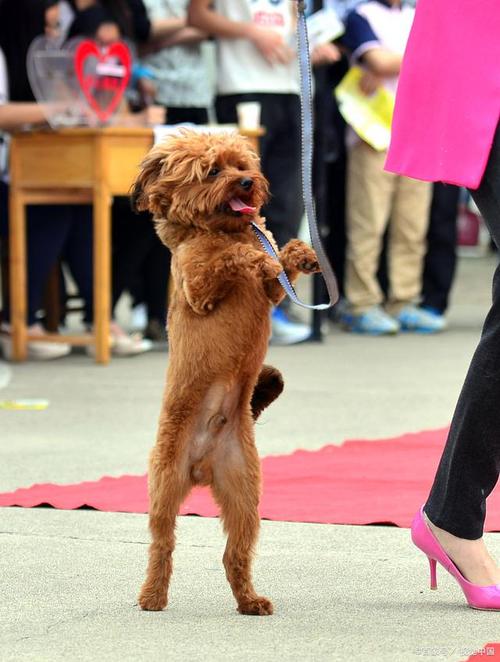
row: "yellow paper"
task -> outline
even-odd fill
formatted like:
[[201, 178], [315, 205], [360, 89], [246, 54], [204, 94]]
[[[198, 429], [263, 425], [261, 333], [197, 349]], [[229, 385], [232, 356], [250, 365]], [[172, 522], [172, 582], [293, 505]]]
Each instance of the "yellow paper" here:
[[367, 96], [360, 90], [359, 84], [364, 72], [360, 67], [352, 67], [335, 89], [335, 94], [339, 104], [339, 110], [346, 121], [362, 139], [379, 152], [388, 149], [390, 143], [391, 125], [395, 102], [394, 94], [380, 86], [373, 95]]
[[0, 401], [0, 409], [11, 410], [34, 410], [38, 411], [47, 409], [49, 405], [49, 401], [44, 399], [19, 399], [17, 400], [8, 400]]

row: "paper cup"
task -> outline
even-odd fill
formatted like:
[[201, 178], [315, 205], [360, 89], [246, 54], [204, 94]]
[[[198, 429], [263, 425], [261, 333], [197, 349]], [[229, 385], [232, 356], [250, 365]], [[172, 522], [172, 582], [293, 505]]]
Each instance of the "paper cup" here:
[[236, 105], [239, 128], [245, 130], [254, 130], [260, 127], [261, 104], [258, 102], [243, 102]]

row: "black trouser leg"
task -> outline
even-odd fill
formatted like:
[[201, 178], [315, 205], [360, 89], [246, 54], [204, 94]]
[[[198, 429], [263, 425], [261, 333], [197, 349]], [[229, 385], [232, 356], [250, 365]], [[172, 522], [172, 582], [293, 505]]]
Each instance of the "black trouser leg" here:
[[457, 218], [460, 187], [437, 183], [434, 186], [427, 240], [427, 251], [424, 264], [422, 295], [422, 306], [436, 308], [440, 313], [444, 313], [448, 306], [448, 301], [455, 273], [456, 259], [457, 225]]
[[169, 124], [188, 123], [197, 124], [207, 124], [209, 120], [208, 112], [206, 108], [193, 108], [171, 107], [166, 107], [166, 122]]
[[171, 253], [156, 235], [143, 268], [144, 300], [147, 306], [147, 313], [148, 321], [157, 320], [165, 327], [167, 314], [167, 299], [168, 287], [171, 263]]
[[115, 198], [113, 209], [113, 299], [112, 304], [114, 308], [124, 290], [129, 290], [135, 294], [138, 289], [140, 293], [140, 300], [147, 304], [148, 312], [148, 320], [157, 319], [163, 324], [165, 323], [167, 303], [167, 293], [171, 258], [169, 250], [163, 245], [157, 235], [150, 214], [146, 212], [137, 215], [131, 211], [128, 200], [124, 198]]
[[[461, 538], [476, 539], [482, 537], [486, 508], [486, 499], [497, 483], [500, 468], [500, 265], [495, 272], [493, 283], [493, 303], [485, 321], [480, 342], [473, 358], [456, 408], [447, 442], [425, 510], [431, 521], [437, 526]], [[481, 186], [471, 193], [481, 212], [497, 246], [500, 246], [500, 131], [498, 129]]]
[[[71, 208], [65, 205], [46, 205], [36, 206], [28, 205], [27, 211], [27, 325], [33, 325], [37, 319], [36, 315], [41, 306], [43, 292], [47, 279], [52, 268], [61, 256], [71, 228]], [[3, 313], [5, 321], [10, 322], [10, 309], [8, 300], [5, 304]]]
[[124, 197], [115, 197], [113, 205], [112, 215], [113, 221], [112, 238], [112, 307], [114, 308], [124, 290], [130, 289], [137, 279], [141, 279], [141, 270], [153, 243], [157, 239], [151, 217], [147, 211], [139, 214], [132, 212], [128, 199]]
[[273, 234], [279, 247], [283, 247], [290, 239], [297, 237], [304, 209], [302, 200], [301, 177], [300, 98], [296, 95], [280, 95], [279, 101], [275, 100], [269, 104], [264, 104], [262, 109], [264, 126], [269, 127], [261, 141], [261, 157], [262, 169], [270, 185], [271, 198], [263, 210], [267, 226]]
[[92, 258], [93, 252], [93, 232], [92, 209], [89, 205], [77, 205], [67, 208], [72, 220], [64, 251], [63, 256], [77, 285], [79, 294], [84, 302], [84, 321], [90, 325], [93, 321], [93, 262]]

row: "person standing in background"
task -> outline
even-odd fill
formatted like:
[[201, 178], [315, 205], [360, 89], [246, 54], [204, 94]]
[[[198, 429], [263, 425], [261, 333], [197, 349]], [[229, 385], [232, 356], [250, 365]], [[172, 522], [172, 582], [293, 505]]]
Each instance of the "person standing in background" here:
[[447, 324], [445, 314], [449, 304], [449, 298], [454, 279], [456, 267], [458, 228], [458, 210], [460, 195], [460, 187], [444, 184], [436, 181], [433, 186], [433, 192], [427, 236], [427, 250], [424, 261], [423, 279], [420, 306], [429, 313], [438, 317], [442, 320], [443, 326]]
[[[77, 283], [79, 294], [84, 302], [84, 324], [89, 327], [93, 324], [92, 209], [89, 205], [29, 205], [27, 212], [28, 291], [28, 324], [30, 337], [44, 333], [38, 315], [41, 306], [43, 290], [50, 271], [60, 261], [64, 261]], [[55, 0], [0, 0], [0, 48], [5, 57], [5, 75], [0, 77], [4, 90], [0, 90], [0, 98], [8, 101], [0, 108], [0, 128], [7, 130], [19, 129], [28, 124], [39, 124], [43, 116], [41, 108], [35, 101], [27, 75], [26, 59], [29, 46], [35, 37], [43, 35], [54, 38], [59, 37], [59, 3]], [[126, 334], [114, 321], [111, 325], [110, 343], [113, 355], [130, 356], [140, 353], [151, 347], [140, 340]], [[63, 343], [48, 343], [41, 341], [31, 341], [28, 345], [28, 357], [34, 359], [46, 359], [66, 355], [71, 351], [70, 346]], [[3, 258], [6, 260], [8, 230], [7, 187], [8, 173], [3, 171], [1, 188], [3, 212], [0, 216], [0, 230]], [[0, 342], [5, 358], [10, 358], [11, 349], [9, 300], [4, 303], [0, 337]], [[115, 121], [140, 125], [145, 124], [143, 113], [133, 116], [119, 112]]]
[[157, 88], [155, 102], [166, 107], [168, 124], [174, 124], [186, 122], [196, 124], [207, 124], [209, 119], [208, 109], [212, 106], [214, 94], [211, 83], [206, 59], [201, 45], [208, 35], [196, 28], [187, 25], [187, 12], [190, 0], [145, 0], [145, 4], [151, 20], [172, 21], [172, 30], [170, 34], [160, 38], [152, 39], [143, 49], [142, 63], [153, 73]]
[[[336, 58], [331, 58], [327, 61], [313, 62], [314, 84], [314, 106], [315, 128], [314, 161], [314, 191], [318, 222], [323, 232], [324, 244], [330, 263], [334, 265], [340, 294], [340, 301], [327, 312], [328, 318], [336, 322], [344, 305], [344, 276], [346, 240], [345, 233], [345, 190], [346, 172], [345, 121], [339, 110], [336, 97], [332, 92], [348, 71], [348, 61], [346, 55], [341, 53], [335, 46], [338, 54]], [[344, 17], [347, 10], [345, 2], [335, 2], [331, 0], [314, 0], [312, 6], [315, 12], [324, 9], [334, 11], [340, 18]]]
[[[85, 316], [89, 322], [92, 317], [92, 231], [90, 210], [83, 205], [73, 206], [28, 206], [27, 213], [27, 317], [28, 332], [32, 339], [28, 344], [28, 358], [34, 360], [50, 360], [70, 354], [70, 345], [63, 343], [50, 343], [33, 339], [46, 332], [37, 317], [42, 301], [43, 291], [48, 275], [61, 254], [66, 251], [75, 277], [85, 300]], [[56, 37], [59, 18], [58, 0], [1, 0], [0, 9], [0, 129], [7, 131], [19, 129], [28, 124], [43, 125], [46, 121], [42, 108], [36, 103], [27, 75], [26, 58], [29, 46], [34, 39], [42, 35]], [[8, 198], [7, 142], [5, 134], [2, 139], [3, 155], [0, 176], [0, 239], [2, 246], [2, 261], [8, 262], [8, 237], [9, 231]], [[0, 327], [0, 345], [5, 359], [10, 359], [12, 350], [9, 297], [7, 292], [7, 299], [3, 301], [2, 320]]]
[[[214, 90], [210, 75], [206, 53], [202, 46], [207, 34], [187, 24], [188, 0], [144, 0], [152, 24], [171, 25], [170, 33], [152, 39], [141, 47], [141, 63], [152, 73], [156, 87], [154, 103], [165, 107], [167, 124], [189, 123], [198, 125], [209, 123], [209, 109], [213, 103]], [[159, 284], [164, 282], [168, 285], [170, 270], [170, 252], [160, 241], [152, 226], [147, 232], [149, 241], [144, 231], [138, 237], [144, 258], [136, 271], [135, 282], [130, 288], [136, 301], [144, 306], [146, 319], [145, 336], [157, 343], [165, 339], [167, 289], [161, 297]], [[136, 225], [144, 222], [144, 212], [135, 221]]]
[[[299, 76], [297, 56], [295, 45], [296, 3], [284, 0], [190, 0], [189, 19], [191, 24], [216, 38], [217, 52], [217, 89], [216, 108], [217, 118], [220, 123], [237, 123], [237, 104], [249, 101], [261, 103], [261, 123], [266, 132], [260, 142], [260, 150], [262, 169], [270, 184], [270, 200], [263, 210], [269, 228], [280, 248], [298, 234], [303, 212], [300, 169], [301, 165]], [[306, 340], [312, 332], [307, 325], [293, 322], [287, 315], [285, 305], [274, 309], [272, 316], [272, 342], [276, 344], [292, 344]]]
[[[140, 289], [141, 299], [146, 303], [147, 313], [145, 327], [139, 330], [144, 333], [145, 340], [135, 335], [128, 336], [114, 320], [111, 326], [124, 342], [126, 338], [132, 339], [137, 347], [145, 351], [151, 348], [153, 340], [162, 342], [167, 338], [165, 329], [170, 258], [168, 250], [157, 237], [151, 217], [147, 212], [137, 215], [131, 210], [128, 196], [116, 196], [113, 201], [112, 214], [112, 305], [113, 311], [125, 289], [132, 293], [134, 289]], [[121, 39], [135, 39], [137, 48], [150, 37], [153, 25], [141, 0], [123, 2], [105, 1], [84, 5], [80, 0], [77, 4], [75, 17], [69, 31], [69, 37], [85, 36], [105, 45]], [[131, 117], [147, 114], [157, 117], [156, 123], [163, 123], [165, 119], [164, 108], [153, 105], [154, 99], [150, 97], [146, 106], [142, 111], [132, 114]], [[166, 21], [161, 21], [162, 31], [167, 32], [169, 26]], [[154, 84], [150, 90], [156, 91]], [[143, 66], [138, 68], [147, 71]]]
[[[442, 330], [444, 323], [434, 315], [416, 305], [421, 290], [422, 274], [431, 192], [430, 184], [384, 172], [386, 152], [377, 150], [360, 138], [352, 130], [347, 134], [348, 152], [347, 191], [347, 250], [345, 288], [349, 309], [342, 317], [346, 330], [362, 334], [379, 335], [395, 334], [402, 330], [430, 333]], [[350, 51], [352, 62], [365, 69], [360, 88], [367, 94], [372, 93], [381, 85], [395, 94], [402, 59], [415, 11], [398, 0], [372, 0], [360, 4], [347, 16], [345, 33], [340, 42]], [[388, 267], [389, 295], [384, 307], [384, 295], [377, 278], [384, 236], [388, 227]]]

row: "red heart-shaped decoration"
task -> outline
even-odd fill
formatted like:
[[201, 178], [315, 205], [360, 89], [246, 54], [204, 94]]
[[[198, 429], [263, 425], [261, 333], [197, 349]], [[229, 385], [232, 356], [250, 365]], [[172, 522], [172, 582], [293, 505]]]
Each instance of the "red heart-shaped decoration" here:
[[88, 103], [101, 122], [105, 122], [110, 119], [120, 102], [130, 79], [132, 58], [129, 50], [124, 42], [116, 42], [107, 47], [101, 48], [93, 40], [84, 40], [76, 48], [74, 58], [76, 74], [82, 91]]

